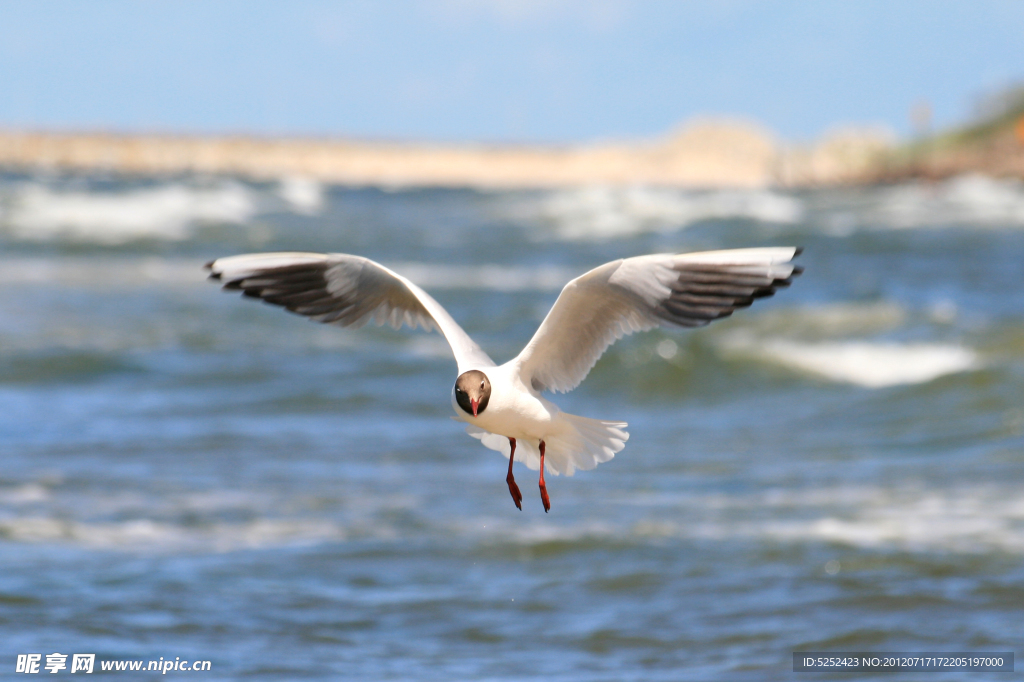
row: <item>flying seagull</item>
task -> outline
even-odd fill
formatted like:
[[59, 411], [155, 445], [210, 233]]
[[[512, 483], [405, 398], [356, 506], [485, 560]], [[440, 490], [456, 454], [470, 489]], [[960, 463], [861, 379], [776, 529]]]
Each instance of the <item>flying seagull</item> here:
[[250, 254], [221, 258], [206, 264], [211, 279], [223, 281], [223, 288], [275, 304], [323, 323], [357, 327], [369, 322], [440, 331], [450, 345], [459, 370], [450, 398], [457, 420], [467, 423], [466, 432], [509, 458], [506, 482], [516, 506], [521, 509], [522, 495], [512, 474], [515, 460], [539, 472], [539, 489], [545, 512], [551, 508], [544, 473], [573, 475], [575, 469], [590, 470], [622, 450], [628, 437], [625, 422], [596, 420], [562, 412], [543, 392], [567, 392], [579, 385], [608, 347], [622, 336], [659, 327], [701, 327], [786, 286], [803, 270], [790, 261], [802, 251], [794, 246], [637, 256], [605, 263], [568, 283], [526, 347], [514, 359], [498, 366], [430, 295], [406, 278], [369, 259], [355, 255], [290, 252]]

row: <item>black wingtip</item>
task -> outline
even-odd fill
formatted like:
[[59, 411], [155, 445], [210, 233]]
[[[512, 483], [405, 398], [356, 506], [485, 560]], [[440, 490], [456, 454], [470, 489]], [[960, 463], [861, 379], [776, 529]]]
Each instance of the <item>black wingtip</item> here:
[[795, 258], [803, 253], [804, 249], [805, 248], [801, 246], [797, 246], [793, 255], [793, 258]]
[[208, 270], [212, 270], [213, 266], [217, 259], [214, 259], [204, 264], [203, 268]]
[[794, 266], [791, 276], [792, 277], [798, 276], [804, 272], [804, 267], [800, 266]]

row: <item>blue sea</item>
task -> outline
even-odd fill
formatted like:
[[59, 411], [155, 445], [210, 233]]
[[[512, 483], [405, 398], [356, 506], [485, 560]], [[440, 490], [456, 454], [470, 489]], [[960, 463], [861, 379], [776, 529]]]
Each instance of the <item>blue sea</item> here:
[[[209, 672], [168, 671], [167, 676], [207, 680], [478, 680], [617, 681], [851, 679], [851, 674], [792, 673], [794, 651], [1018, 651], [1024, 630], [1024, 184], [973, 176], [926, 184], [798, 191], [594, 187], [516, 192], [327, 186], [299, 178], [260, 183], [221, 177], [128, 178], [41, 173], [0, 175], [0, 675], [14, 678], [18, 654], [64, 654], [89, 653], [102, 660], [208, 660]], [[516, 469], [525, 507], [517, 511], [505, 485], [506, 462], [449, 419], [455, 364], [440, 335], [369, 327], [357, 330], [325, 326], [219, 289], [201, 267], [215, 257], [258, 251], [331, 251], [366, 255], [419, 282], [499, 363], [519, 353], [568, 280], [608, 260], [637, 254], [800, 244], [805, 272], [788, 290], [701, 330], [648, 332], [616, 343], [576, 391], [554, 399], [572, 414], [629, 422], [630, 442], [612, 461], [571, 477], [547, 477], [553, 508], [545, 515], [532, 471]], [[943, 680], [1005, 679], [1005, 674], [941, 674]]]

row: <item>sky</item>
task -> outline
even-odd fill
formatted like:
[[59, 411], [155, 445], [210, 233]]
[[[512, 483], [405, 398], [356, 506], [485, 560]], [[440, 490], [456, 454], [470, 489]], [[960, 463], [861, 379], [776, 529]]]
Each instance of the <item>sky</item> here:
[[1024, 80], [1024, 0], [635, 0], [398, 0], [265, 2], [258, 0], [0, 0], [0, 128], [15, 129], [136, 131], [321, 136], [452, 142], [560, 143], [658, 138], [694, 117], [725, 117], [754, 121], [786, 139], [809, 140], [846, 125], [885, 126], [903, 137], [912, 133], [911, 110], [925, 102], [937, 129], [965, 121], [981, 97]]

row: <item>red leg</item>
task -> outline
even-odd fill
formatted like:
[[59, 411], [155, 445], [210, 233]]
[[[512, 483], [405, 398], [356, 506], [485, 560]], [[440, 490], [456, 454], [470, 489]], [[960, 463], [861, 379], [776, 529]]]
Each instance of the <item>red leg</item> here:
[[522, 495], [513, 477], [513, 465], [516, 446], [516, 438], [509, 438], [511, 446], [511, 452], [509, 458], [509, 462], [508, 473], [506, 479], [510, 493], [517, 507], [521, 510]]
[[540, 456], [540, 464], [539, 485], [542, 502], [546, 513], [550, 510], [550, 502], [545, 482], [544, 476], [545, 462], [544, 464], [545, 452], [545, 444], [542, 439], [539, 444]]

